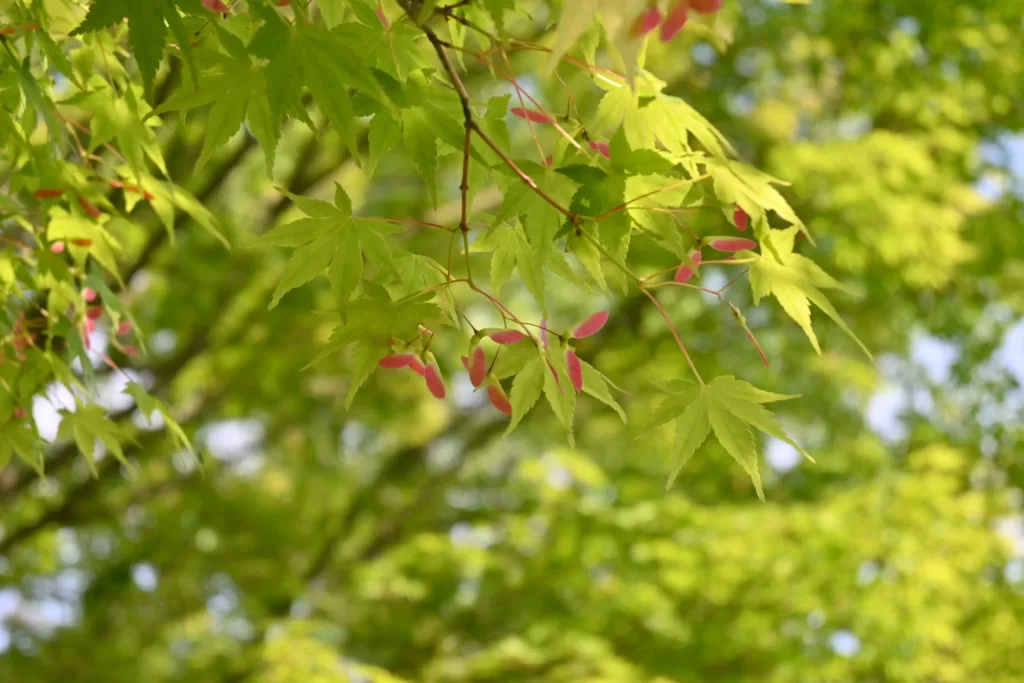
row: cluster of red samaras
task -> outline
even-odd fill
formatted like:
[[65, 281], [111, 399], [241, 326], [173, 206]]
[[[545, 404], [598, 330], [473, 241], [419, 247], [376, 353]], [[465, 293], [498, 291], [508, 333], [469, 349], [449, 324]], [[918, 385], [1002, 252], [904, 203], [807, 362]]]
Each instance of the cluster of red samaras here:
[[[95, 331], [97, 322], [104, 313], [104, 307], [97, 303], [98, 293], [91, 288], [87, 287], [82, 290], [82, 298], [85, 304], [85, 317], [83, 325], [83, 336], [86, 348], [91, 349], [90, 336]], [[17, 360], [26, 360], [24, 350], [36, 343], [36, 337], [28, 327], [26, 320], [26, 315], [23, 310], [17, 318], [13, 331], [12, 345], [16, 353]], [[133, 328], [129, 321], [121, 321], [116, 330], [116, 334], [123, 338], [131, 334]], [[138, 355], [138, 350], [134, 345], [127, 344], [120, 346], [125, 354], [131, 357]]]
[[[86, 287], [82, 293], [83, 298], [89, 306], [85, 309], [84, 336], [86, 347], [91, 349], [90, 335], [96, 330], [96, 323], [103, 315], [105, 311], [102, 305], [96, 303], [98, 295], [92, 288]], [[124, 337], [131, 334], [133, 328], [129, 321], [121, 321], [118, 326], [116, 332], [117, 336]], [[138, 350], [135, 346], [128, 344], [122, 344], [121, 348], [124, 354], [130, 357], [138, 356]]]
[[702, 14], [714, 14], [722, 8], [722, 0], [673, 0], [667, 14], [663, 15], [657, 4], [653, 2], [644, 13], [636, 19], [630, 30], [630, 37], [637, 38], [645, 36], [660, 25], [660, 31], [659, 36], [662, 42], [668, 42], [672, 40], [687, 22], [690, 10]]
[[[525, 109], [521, 107], [514, 107], [509, 110], [515, 116], [535, 123], [548, 124], [553, 124], [557, 122], [556, 117], [545, 112]], [[610, 151], [608, 142], [598, 141], [592, 141], [588, 140], [588, 146], [592, 149], [598, 152], [607, 158], [610, 158]], [[551, 166], [551, 157], [546, 158], [546, 165]]]
[[[702, 241], [718, 251], [728, 253], [733, 253], [746, 250], [754, 250], [757, 246], [756, 241], [747, 238], [729, 237], [719, 237], [707, 237]], [[678, 283], [684, 283], [690, 280], [697, 270], [702, 259], [701, 251], [697, 249], [689, 254], [688, 259], [679, 266], [673, 280]], [[737, 206], [734, 210], [733, 221], [736, 228], [740, 231], [746, 231], [749, 223], [749, 215], [741, 208]]]
[[[462, 363], [469, 375], [472, 385], [477, 388], [487, 384], [488, 398], [493, 406], [507, 415], [512, 416], [512, 407], [509, 399], [497, 378], [489, 374], [486, 365], [486, 354], [478, 342], [480, 337], [486, 337], [498, 345], [511, 345], [522, 341], [527, 337], [523, 332], [507, 329], [482, 330], [475, 338], [468, 356], [461, 356]], [[420, 356], [411, 352], [389, 354], [378, 362], [380, 367], [390, 369], [410, 368], [424, 378], [428, 390], [438, 399], [446, 397], [446, 388], [436, 361], [429, 352]], [[608, 320], [608, 312], [599, 312], [592, 315], [572, 331], [569, 338], [576, 339], [588, 337], [600, 331]], [[575, 391], [580, 392], [583, 387], [582, 363], [571, 347], [567, 347], [565, 353], [568, 376]], [[547, 328], [541, 325], [543, 343], [547, 345]], [[559, 381], [557, 373], [549, 364], [553, 376]]]
[[[120, 181], [110, 181], [108, 186], [112, 189], [121, 189], [141, 195], [148, 201], [155, 199], [155, 195], [135, 185], [125, 184]], [[50, 200], [62, 198], [66, 191], [61, 188], [39, 188], [32, 192], [33, 198], [44, 200]], [[82, 195], [76, 195], [76, 201], [81, 208], [90, 218], [97, 219], [103, 214], [100, 209]], [[60, 253], [63, 249], [53, 251]]]

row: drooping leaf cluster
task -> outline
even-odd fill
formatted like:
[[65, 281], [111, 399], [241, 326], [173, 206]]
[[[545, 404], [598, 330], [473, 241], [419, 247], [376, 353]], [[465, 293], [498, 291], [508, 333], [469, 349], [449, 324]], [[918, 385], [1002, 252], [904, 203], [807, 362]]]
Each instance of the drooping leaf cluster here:
[[[464, 337], [475, 364], [474, 382], [516, 426], [543, 395], [572, 442], [578, 392], [584, 392], [625, 417], [614, 383], [575, 353], [576, 338], [552, 317], [552, 279], [578, 286], [581, 295], [641, 292], [660, 313], [696, 383], [668, 400], [684, 407], [659, 419], [678, 419], [680, 463], [699, 447], [709, 430], [747, 471], [760, 493], [756, 451], [747, 425], [791, 442], [762, 401], [725, 401], [720, 378], [706, 383], [656, 292], [667, 285], [711, 293], [729, 310], [763, 359], [769, 360], [727, 292], [699, 286], [700, 266], [719, 265], [749, 276], [755, 301], [772, 294], [821, 352], [811, 324], [809, 301], [850, 332], [822, 290], [841, 286], [806, 256], [794, 253], [796, 239], [810, 234], [778, 189], [782, 182], [746, 164], [711, 122], [642, 66], [643, 47], [663, 21], [662, 42], [672, 40], [679, 28], [679, 7], [665, 15], [644, 3], [584, 2], [578, 7], [552, 5], [554, 36], [539, 43], [517, 34], [515, 4], [500, 2], [378, 4], [369, 0], [277, 3], [255, 0], [230, 6], [196, 0], [96, 0], [86, 10], [15, 3], [10, 10], [3, 131], [10, 182], [1, 272], [11, 333], [6, 335], [2, 372], [5, 450], [41, 466], [32, 427], [22, 422], [34, 397], [53, 379], [76, 388], [76, 410], [65, 412], [59, 436], [73, 440], [89, 461], [96, 440], [120, 458], [121, 429], [90, 401], [90, 340], [97, 327], [119, 330], [132, 311], [122, 300], [124, 241], [145, 214], [155, 215], [172, 235], [182, 213], [219, 238], [217, 218], [185, 188], [171, 183], [158, 140], [169, 118], [207, 109], [196, 173], [201, 173], [242, 130], [262, 148], [267, 175], [274, 177], [281, 136], [293, 123], [334, 133], [369, 178], [398, 148], [414, 162], [430, 204], [458, 189], [459, 221], [446, 225], [393, 216], [361, 216], [339, 183], [332, 203], [286, 193], [306, 217], [279, 226], [245, 247], [291, 249], [270, 301], [271, 309], [292, 291], [325, 275], [333, 296], [327, 312], [335, 328], [316, 360], [350, 349], [355, 361], [346, 403], [387, 356], [408, 357], [399, 365], [420, 373], [433, 396], [446, 397], [445, 381], [431, 347], [436, 335]], [[514, 52], [538, 53], [546, 64], [536, 75], [558, 78], [560, 68], [581, 72], [601, 98], [593, 111], [581, 111], [568, 84], [559, 101], [539, 101], [509, 58]], [[514, 342], [497, 343], [465, 310], [467, 298], [486, 301], [500, 327], [516, 331]], [[632, 256], [638, 241], [658, 248], [672, 268], [638, 274]], [[533, 310], [512, 310], [501, 291], [515, 275], [533, 298]], [[410, 233], [423, 231], [447, 246], [444, 264], [411, 246]], [[471, 68], [486, 69], [505, 94], [469, 91], [464, 79]], [[102, 358], [114, 368], [138, 355], [130, 324], [114, 343], [120, 359]], [[717, 2], [696, 6], [695, 30], [714, 32]], [[509, 141], [526, 133], [534, 140], [539, 159], [515, 157]], [[713, 234], [694, 231], [689, 216], [721, 213], [720, 228]], [[492, 210], [475, 206], [482, 189], [494, 185], [502, 195]], [[134, 381], [131, 394], [150, 415], [160, 406]], [[460, 178], [441, 177], [442, 161], [460, 158]], [[176, 440], [189, 445], [167, 409], [158, 409]], [[602, 54], [622, 71], [599, 65]]]

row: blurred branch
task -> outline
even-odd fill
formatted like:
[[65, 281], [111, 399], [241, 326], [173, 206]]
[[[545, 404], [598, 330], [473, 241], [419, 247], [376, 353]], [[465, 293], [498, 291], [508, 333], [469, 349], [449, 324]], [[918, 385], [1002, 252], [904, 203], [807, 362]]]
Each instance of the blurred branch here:
[[[362, 488], [346, 509], [335, 529], [327, 538], [305, 572], [306, 580], [314, 580], [322, 574], [339, 547], [351, 531], [357, 520], [370, 506], [382, 487], [401, 477], [408, 477], [410, 473], [421, 471], [426, 461], [426, 451], [430, 444], [458, 436], [464, 418], [454, 418], [443, 431], [426, 444], [407, 448], [393, 456], [378, 472], [372, 481]], [[453, 477], [464, 463], [468, 453], [480, 448], [499, 433], [505, 425], [503, 421], [491, 420], [469, 434], [460, 450], [460, 456], [457, 462], [442, 475], [434, 478], [430, 485], [420, 489], [415, 500], [395, 513], [387, 522], [387, 526], [378, 533], [373, 543], [362, 551], [354, 560], [358, 561], [374, 557], [389, 545], [411, 514], [421, 509], [438, 487]]]

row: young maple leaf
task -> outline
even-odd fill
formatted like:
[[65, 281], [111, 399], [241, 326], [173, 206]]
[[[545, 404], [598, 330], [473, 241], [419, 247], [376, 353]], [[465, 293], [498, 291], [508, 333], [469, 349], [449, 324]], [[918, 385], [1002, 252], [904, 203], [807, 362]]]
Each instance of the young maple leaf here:
[[854, 340], [865, 354], [871, 359], [871, 353], [843, 320], [833, 305], [821, 290], [826, 289], [847, 290], [844, 286], [829, 275], [811, 260], [799, 254], [793, 253], [795, 238], [801, 228], [794, 226], [783, 230], [770, 230], [765, 239], [772, 253], [761, 255], [752, 265], [750, 271], [750, 282], [755, 306], [764, 298], [772, 294], [783, 309], [804, 331], [816, 351], [821, 354], [818, 340], [812, 328], [810, 303], [814, 303]]
[[676, 433], [672, 470], [665, 488], [670, 488], [681, 470], [712, 432], [723, 448], [744, 470], [750, 478], [760, 499], [765, 501], [758, 465], [758, 457], [751, 427], [793, 446], [807, 458], [813, 460], [785, 431], [772, 412], [763, 407], [764, 403], [786, 400], [796, 397], [764, 391], [731, 376], [719, 376], [705, 386], [683, 381], [672, 382], [667, 386], [675, 392], [661, 403], [641, 433], [676, 419]]

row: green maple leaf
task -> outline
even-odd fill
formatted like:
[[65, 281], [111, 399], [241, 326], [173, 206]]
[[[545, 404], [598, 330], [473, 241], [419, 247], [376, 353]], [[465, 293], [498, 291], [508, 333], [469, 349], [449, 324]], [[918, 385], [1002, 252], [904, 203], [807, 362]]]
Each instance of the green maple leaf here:
[[436, 319], [441, 315], [441, 310], [437, 305], [423, 302], [358, 299], [350, 303], [345, 320], [336, 327], [328, 341], [317, 355], [306, 367], [311, 367], [327, 357], [337, 354], [351, 344], [358, 341], [378, 347], [386, 350], [390, 345], [390, 340], [394, 338], [407, 338], [416, 331], [419, 323]]
[[190, 441], [178, 422], [174, 420], [166, 404], [146, 392], [145, 388], [134, 382], [130, 382], [124, 390], [124, 393], [135, 398], [138, 409], [149, 419], [154, 412], [160, 413], [175, 442], [179, 447], [194, 453], [194, 450]]
[[543, 373], [544, 379], [543, 392], [552, 409], [566, 430], [570, 445], [574, 445], [573, 423], [576, 401], [576, 393], [570, 381], [565, 356], [565, 349], [553, 340], [551, 344], [543, 350], [546, 360]]
[[90, 4], [88, 13], [80, 25], [70, 33], [72, 37], [109, 28], [115, 26], [126, 18], [131, 0], [96, 0]]
[[339, 27], [332, 31], [312, 23], [302, 23], [294, 29], [292, 40], [296, 47], [297, 57], [305, 75], [305, 83], [328, 119], [345, 141], [354, 157], [358, 157], [358, 149], [353, 122], [352, 102], [348, 92], [350, 88], [379, 101], [389, 104], [384, 92], [360, 53], [350, 47], [352, 41]]
[[345, 406], [346, 410], [350, 408], [359, 389], [377, 367], [379, 362], [389, 351], [388, 346], [370, 343], [359, 343], [354, 354], [352, 376], [346, 396]]
[[129, 41], [147, 93], [151, 93], [155, 76], [167, 46], [167, 30], [169, 26], [194, 83], [198, 80], [192, 56], [191, 43], [192, 37], [188, 32], [179, 13], [179, 7], [191, 13], [200, 14], [201, 7], [196, 3], [177, 0], [93, 0], [84, 19], [71, 33], [72, 37], [113, 27], [128, 18], [129, 28]]
[[38, 436], [32, 427], [34, 423], [29, 420], [10, 420], [0, 426], [0, 468], [5, 467], [12, 455], [16, 455], [41, 475], [43, 474], [43, 453], [39, 446]]
[[202, 151], [196, 165], [196, 169], [201, 169], [209, 160], [213, 154], [223, 148], [238, 131], [245, 120], [251, 87], [247, 79], [240, 79], [219, 94], [211, 109], [207, 120]]
[[536, 250], [532, 247], [523, 229], [517, 225], [496, 225], [486, 233], [474, 241], [470, 251], [491, 252], [491, 285], [495, 293], [499, 295], [504, 285], [511, 276], [514, 269], [518, 269], [521, 279], [542, 310], [546, 314], [546, 302], [544, 282], [544, 271]]
[[[549, 372], [543, 360], [537, 353], [536, 348], [529, 348], [531, 358], [519, 372], [513, 381], [509, 397], [513, 412], [506, 434], [511, 433], [524, 417], [534, 406], [540, 397], [545, 385], [545, 376]], [[526, 346], [526, 341], [514, 346]]]
[[754, 303], [758, 303], [763, 298], [773, 294], [783, 309], [804, 331], [816, 351], [820, 354], [821, 350], [812, 326], [810, 303], [814, 304], [827, 315], [856, 342], [863, 352], [871, 359], [871, 353], [843, 320], [821, 289], [847, 289], [808, 258], [793, 252], [794, 243], [799, 227], [794, 226], [787, 229], [768, 231], [762, 241], [768, 243], [771, 253], [759, 255], [749, 252], [740, 252], [739, 258], [757, 257], [750, 270], [750, 280]]
[[566, 10], [559, 19], [548, 69], [549, 73], [557, 65], [558, 61], [571, 47], [575, 45], [600, 15], [601, 24], [612, 41], [612, 46], [631, 80], [636, 69], [637, 54], [643, 41], [632, 36], [629, 30], [635, 20], [644, 9], [640, 3], [617, 0], [578, 0], [570, 4], [566, 3]]
[[341, 186], [337, 184], [334, 204], [287, 193], [289, 197], [307, 214], [306, 218], [279, 226], [256, 240], [256, 245], [292, 247], [296, 249], [285, 267], [274, 293], [269, 307], [274, 308], [286, 293], [312, 280], [326, 270], [333, 289], [338, 297], [339, 305], [343, 310], [362, 279], [363, 256], [379, 267], [387, 276], [401, 281], [401, 275], [391, 250], [381, 233], [394, 232], [394, 228], [386, 223], [352, 217], [351, 201]]
[[503, 379], [518, 374], [539, 357], [535, 344], [524, 342], [517, 344], [504, 346], [500, 348], [492, 367], [491, 372], [496, 378]]
[[383, 156], [397, 145], [402, 140], [402, 128], [398, 121], [387, 111], [381, 111], [375, 114], [369, 125], [368, 137], [369, 149], [366, 171], [368, 177], [372, 175]]
[[121, 428], [107, 417], [103, 409], [96, 405], [80, 405], [75, 412], [64, 409], [60, 411], [62, 418], [58, 431], [58, 437], [74, 441], [79, 450], [85, 457], [91, 472], [97, 475], [94, 458], [95, 441], [99, 440], [104, 446], [117, 460], [131, 470], [131, 466], [125, 457], [121, 440], [126, 436]]
[[405, 147], [425, 181], [432, 206], [436, 207], [438, 202], [437, 183], [437, 158], [438, 154], [436, 140], [428, 121], [428, 115], [422, 107], [415, 107], [402, 111], [402, 141]]
[[89, 246], [82, 248], [117, 280], [121, 278], [116, 256], [121, 250], [121, 245], [105, 226], [113, 224], [122, 219], [112, 219], [102, 223], [90, 220], [61, 208], [55, 208], [50, 211], [51, 219], [47, 227], [47, 236], [52, 242], [77, 239], [84, 239], [90, 242]]
[[618, 415], [623, 423], [627, 422], [626, 413], [612, 395], [611, 390], [614, 386], [607, 377], [587, 362], [581, 360], [583, 384], [582, 391], [613, 409]]
[[673, 382], [666, 387], [673, 393], [660, 404], [646, 426], [647, 430], [676, 419], [676, 432], [672, 470], [666, 486], [672, 485], [680, 471], [712, 432], [727, 453], [741, 466], [751, 479], [760, 499], [764, 498], [752, 428], [791, 445], [809, 459], [809, 455], [785, 431], [772, 412], [764, 408], [763, 404], [796, 397], [766, 392], [731, 376], [719, 376], [706, 385], [699, 385], [688, 382]]
[[736, 153], [726, 138], [701, 114], [684, 100], [677, 97], [659, 94], [656, 98], [640, 111], [641, 116], [648, 126], [669, 151], [678, 154], [687, 154], [693, 151], [690, 141], [690, 136], [696, 139], [713, 158], [724, 159], [729, 154]]

